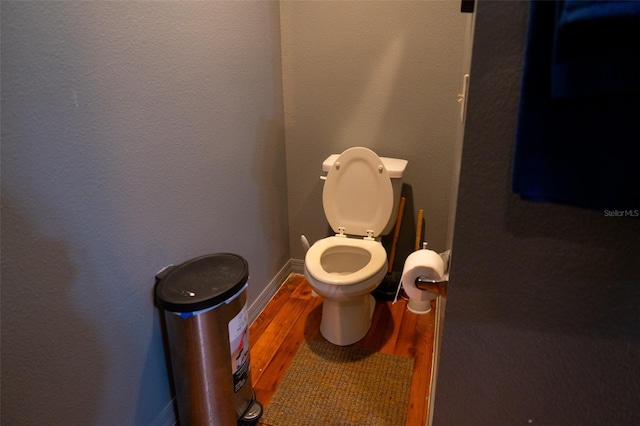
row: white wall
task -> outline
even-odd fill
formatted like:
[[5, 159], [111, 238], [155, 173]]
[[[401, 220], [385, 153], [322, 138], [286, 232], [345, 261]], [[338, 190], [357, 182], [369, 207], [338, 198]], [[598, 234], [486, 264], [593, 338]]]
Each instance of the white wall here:
[[247, 258], [250, 268], [249, 304], [253, 301], [290, 258], [288, 231], [280, 53], [279, 8], [276, 2], [2, 2], [2, 424], [65, 425], [141, 425], [153, 423], [171, 399], [159, 326], [159, 315], [151, 300], [155, 274], [161, 267], [203, 254], [222, 251], [235, 252]]
[[399, 266], [413, 247], [416, 212], [420, 208], [425, 209], [426, 237], [433, 249], [444, 250], [446, 245], [458, 111], [457, 94], [461, 91], [463, 42], [466, 18], [460, 11], [460, 1], [398, 1], [312, 2], [282, 1], [281, 7], [283, 72], [291, 250], [293, 259], [304, 258], [299, 235], [305, 233], [311, 242], [328, 235], [329, 229], [322, 208], [321, 162], [330, 154], [338, 153], [351, 146], [367, 146], [382, 156], [405, 158], [409, 160], [405, 181], [412, 189], [403, 226], [410, 241], [398, 251]]

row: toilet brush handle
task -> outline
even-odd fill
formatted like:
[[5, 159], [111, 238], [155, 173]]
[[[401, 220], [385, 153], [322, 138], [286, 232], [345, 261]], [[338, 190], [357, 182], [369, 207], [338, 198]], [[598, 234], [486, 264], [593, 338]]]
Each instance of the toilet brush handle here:
[[398, 238], [401, 225], [406, 198], [401, 196], [400, 200], [396, 222], [394, 229], [394, 233], [393, 238], [389, 259], [388, 272], [392, 271], [394, 259], [395, 259], [395, 254], [397, 247]]

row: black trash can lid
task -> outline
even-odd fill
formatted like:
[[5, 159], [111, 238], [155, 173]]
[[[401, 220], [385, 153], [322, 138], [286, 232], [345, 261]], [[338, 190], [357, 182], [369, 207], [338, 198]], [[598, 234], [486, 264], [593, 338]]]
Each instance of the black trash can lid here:
[[215, 306], [231, 298], [243, 289], [248, 279], [248, 263], [244, 258], [236, 254], [224, 253], [219, 253], [203, 256], [187, 261], [179, 265], [167, 267], [158, 274], [155, 295], [157, 305], [165, 310], [175, 312], [195, 312]]

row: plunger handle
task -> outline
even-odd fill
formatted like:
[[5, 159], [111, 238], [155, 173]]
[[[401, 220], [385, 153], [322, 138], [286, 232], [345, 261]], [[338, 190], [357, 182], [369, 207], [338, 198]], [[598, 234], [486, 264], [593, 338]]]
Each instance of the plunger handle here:
[[415, 240], [415, 249], [416, 251], [420, 249], [420, 245], [422, 234], [422, 229], [424, 210], [419, 208], [418, 213], [417, 224]]
[[398, 213], [394, 230], [392, 245], [389, 257], [389, 261], [388, 270], [392, 271], [393, 264], [395, 257], [395, 253], [397, 248], [397, 244], [399, 236], [399, 233], [406, 199], [405, 197], [401, 197], [398, 210]]

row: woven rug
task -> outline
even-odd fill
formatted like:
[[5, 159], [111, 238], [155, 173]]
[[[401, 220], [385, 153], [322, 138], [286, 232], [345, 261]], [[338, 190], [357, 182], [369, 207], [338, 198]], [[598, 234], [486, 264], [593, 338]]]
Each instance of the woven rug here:
[[300, 347], [291, 364], [277, 388], [260, 421], [265, 424], [275, 426], [365, 426], [405, 426], [414, 361], [413, 359], [345, 347], [336, 346], [326, 342], [306, 341]]

